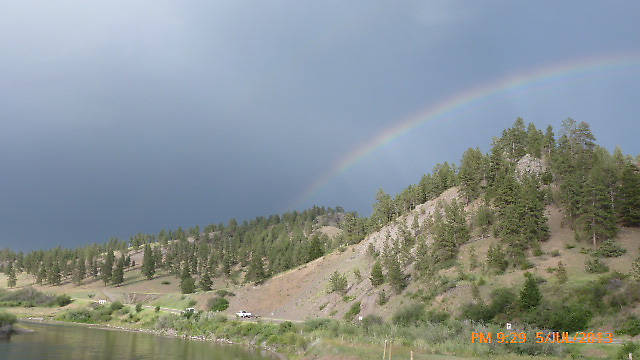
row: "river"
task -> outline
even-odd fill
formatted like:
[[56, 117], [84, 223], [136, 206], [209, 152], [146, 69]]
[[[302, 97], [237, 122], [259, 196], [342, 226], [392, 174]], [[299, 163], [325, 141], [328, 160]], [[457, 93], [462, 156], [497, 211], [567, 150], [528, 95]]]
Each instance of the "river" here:
[[164, 360], [197, 360], [206, 359], [233, 360], [261, 360], [274, 358], [264, 352], [237, 345], [226, 345], [159, 336], [145, 333], [108, 330], [72, 325], [25, 323], [18, 323], [21, 328], [33, 330], [32, 333], [13, 335], [9, 341], [0, 341], [0, 359], [14, 360], [141, 360], [145, 359]]

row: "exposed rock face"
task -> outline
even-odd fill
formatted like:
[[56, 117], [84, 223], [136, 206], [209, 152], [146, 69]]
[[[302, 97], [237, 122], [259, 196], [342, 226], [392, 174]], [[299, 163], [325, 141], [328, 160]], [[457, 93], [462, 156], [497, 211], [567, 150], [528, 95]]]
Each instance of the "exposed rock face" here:
[[518, 161], [516, 167], [516, 171], [519, 178], [525, 175], [539, 175], [543, 173], [546, 169], [546, 168], [542, 160], [534, 157], [528, 154], [526, 154]]

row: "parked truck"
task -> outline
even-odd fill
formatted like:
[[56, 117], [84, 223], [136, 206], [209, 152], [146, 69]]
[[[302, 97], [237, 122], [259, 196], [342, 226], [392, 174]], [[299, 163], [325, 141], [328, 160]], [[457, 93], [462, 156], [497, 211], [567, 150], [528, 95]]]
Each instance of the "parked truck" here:
[[253, 317], [252, 313], [241, 310], [241, 311], [236, 313], [236, 316], [242, 318], [249, 318]]

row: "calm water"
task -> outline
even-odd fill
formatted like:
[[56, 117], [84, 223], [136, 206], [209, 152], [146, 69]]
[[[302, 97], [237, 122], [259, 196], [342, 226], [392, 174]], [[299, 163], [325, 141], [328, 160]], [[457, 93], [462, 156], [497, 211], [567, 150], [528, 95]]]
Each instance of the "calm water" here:
[[8, 341], [0, 341], [0, 359], [15, 360], [137, 360], [145, 359], [165, 360], [175, 360], [180, 359], [189, 360], [212, 359], [229, 360], [233, 359], [244, 360], [256, 360], [273, 359], [269, 356], [237, 345], [218, 345], [211, 343], [156, 336], [150, 334], [97, 329], [80, 326], [19, 323], [19, 327], [33, 329], [35, 333], [15, 335]]

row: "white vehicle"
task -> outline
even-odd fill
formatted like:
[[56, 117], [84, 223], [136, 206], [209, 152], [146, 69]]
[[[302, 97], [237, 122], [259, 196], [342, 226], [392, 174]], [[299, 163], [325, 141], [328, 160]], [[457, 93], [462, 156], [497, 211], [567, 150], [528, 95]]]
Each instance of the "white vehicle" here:
[[241, 311], [236, 313], [236, 316], [242, 318], [251, 318], [253, 316], [252, 313], [241, 310]]

